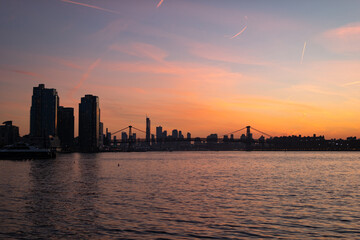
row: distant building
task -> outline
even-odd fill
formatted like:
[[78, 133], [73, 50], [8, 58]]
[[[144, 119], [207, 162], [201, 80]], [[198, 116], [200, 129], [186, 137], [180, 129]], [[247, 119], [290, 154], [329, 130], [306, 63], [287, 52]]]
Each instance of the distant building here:
[[110, 146], [111, 144], [111, 134], [108, 130], [108, 128], [106, 128], [106, 130], [105, 141], [106, 139], [105, 143], [106, 141], [105, 145]]
[[153, 134], [151, 134], [151, 144], [155, 144], [155, 135]]
[[116, 136], [113, 136], [113, 146], [116, 147], [117, 147], [117, 141]]
[[157, 128], [156, 126], [156, 141], [158, 142], [162, 142], [163, 140], [163, 135], [162, 126], [158, 126]]
[[17, 126], [13, 126], [12, 123], [12, 121], [7, 121], [2, 123], [5, 125], [1, 125], [0, 128], [0, 146], [8, 145], [16, 143], [19, 139], [19, 129]]
[[81, 98], [81, 102], [79, 105], [79, 143], [80, 151], [85, 152], [95, 152], [99, 150], [99, 138], [100, 118], [99, 99], [97, 96], [89, 95], [84, 95], [86, 96]]
[[150, 129], [150, 120], [147, 116], [146, 118], [146, 141], [149, 145], [150, 143], [151, 132]]
[[58, 109], [58, 119], [57, 123], [58, 129], [58, 136], [60, 140], [61, 147], [66, 150], [68, 150], [72, 148], [74, 143], [74, 109], [72, 108], [64, 107], [60, 106]]
[[246, 138], [245, 134], [242, 134], [240, 138], [241, 141], [246, 141], [247, 138]]
[[126, 132], [122, 132], [121, 135], [121, 141], [124, 143], [126, 143], [128, 139], [128, 136]]
[[33, 88], [32, 103], [30, 111], [30, 136], [36, 141], [42, 145], [47, 145], [48, 139], [52, 136], [57, 136], [57, 112], [59, 104], [59, 98], [56, 89], [47, 89], [44, 84], [39, 84], [39, 86]]
[[217, 143], [218, 141], [218, 135], [216, 134], [209, 134], [211, 135], [207, 136], [206, 141], [209, 143]]
[[175, 129], [173, 130], [172, 131], [172, 138], [174, 139], [178, 139], [178, 131], [179, 130]]
[[181, 130], [180, 132], [179, 130], [178, 137], [181, 141], [182, 139], [183, 141], [184, 137]]
[[191, 133], [189, 131], [187, 134], [187, 140], [191, 140]]
[[104, 143], [104, 126], [103, 122], [100, 122], [99, 127], [99, 146], [102, 147], [103, 147]]

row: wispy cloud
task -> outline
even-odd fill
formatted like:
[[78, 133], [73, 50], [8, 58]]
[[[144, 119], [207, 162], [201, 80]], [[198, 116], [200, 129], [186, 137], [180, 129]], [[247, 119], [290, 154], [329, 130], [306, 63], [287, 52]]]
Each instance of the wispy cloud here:
[[303, 62], [305, 52], [306, 48], [306, 42], [305, 40], [302, 52], [301, 60], [300, 64], [304, 63]]
[[359, 43], [360, 39], [360, 22], [356, 22], [358, 23], [353, 23], [337, 28], [329, 30], [321, 34], [319, 40], [321, 44], [322, 44], [330, 50], [339, 53], [349, 53], [351, 54], [360, 52], [360, 47]]
[[231, 39], [232, 39], [238, 36], [244, 32], [247, 28], [247, 26], [245, 26], [242, 30], [230, 38]]
[[0, 66], [0, 70], [4, 70], [6, 71], [15, 73], [29, 76], [39, 78], [44, 78], [44, 76], [42, 76], [42, 75], [35, 72], [23, 70], [12, 68], [14, 67], [4, 66]]
[[360, 85], [360, 81], [353, 81], [355, 82], [350, 82], [343, 85], [344, 86], [358, 85]]
[[47, 57], [47, 59], [51, 61], [60, 65], [65, 66], [72, 69], [81, 70], [84, 68], [80, 66], [74, 62], [64, 59], [57, 57]]
[[79, 2], [77, 2], [69, 0], [60, 0], [63, 2], [74, 4], [82, 6], [91, 8], [103, 11], [112, 13], [117, 14], [119, 14], [119, 12], [112, 10], [103, 8], [93, 5], [83, 3]]
[[145, 58], [150, 59], [161, 62], [162, 61], [168, 56], [167, 52], [153, 45], [145, 43], [137, 42], [133, 43], [129, 44], [131, 45], [114, 44], [110, 46], [110, 50], [113, 50], [121, 52], [129, 55], [134, 56], [141, 58]]
[[248, 54], [243, 53], [242, 55], [237, 54], [229, 49], [222, 47], [216, 45], [198, 42], [192, 42], [188, 44], [189, 50], [190, 48], [190, 53], [198, 57], [210, 60], [230, 63], [234, 63], [248, 65], [257, 65], [255, 66], [269, 65], [269, 62], [265, 62], [264, 60], [257, 59], [252, 56]]
[[157, 8], [159, 8], [163, 2], [165, 0], [160, 0], [158, 4], [157, 3]]

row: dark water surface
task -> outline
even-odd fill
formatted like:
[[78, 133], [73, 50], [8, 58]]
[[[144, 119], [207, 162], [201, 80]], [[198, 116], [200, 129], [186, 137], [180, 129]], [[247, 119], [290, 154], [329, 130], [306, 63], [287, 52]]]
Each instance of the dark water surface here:
[[105, 239], [109, 238], [130, 239], [188, 239], [201, 238], [208, 239], [283, 238], [294, 239], [343, 237], [353, 239], [360, 238], [360, 153], [354, 152], [181, 152], [158, 153], [143, 153], [63, 154], [54, 160], [28, 161], [0, 161], [0, 238], [36, 238]]

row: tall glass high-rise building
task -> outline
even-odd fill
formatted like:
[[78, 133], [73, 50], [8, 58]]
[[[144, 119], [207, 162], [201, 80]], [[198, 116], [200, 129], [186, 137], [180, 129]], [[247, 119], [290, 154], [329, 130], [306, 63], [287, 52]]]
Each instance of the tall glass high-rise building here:
[[32, 103], [30, 113], [30, 137], [35, 138], [41, 139], [42, 138], [47, 139], [51, 136], [57, 136], [57, 112], [59, 104], [59, 99], [57, 91], [54, 89], [47, 89], [44, 84], [39, 84], [39, 86], [33, 88]]
[[151, 133], [150, 126], [150, 120], [147, 116], [146, 119], [146, 143], [149, 144], [150, 144], [150, 137]]
[[99, 138], [100, 118], [99, 99], [97, 96], [89, 95], [84, 95], [86, 96], [81, 98], [81, 102], [79, 105], [79, 143], [80, 151], [85, 152], [97, 152], [99, 149]]
[[64, 107], [60, 106], [58, 109], [58, 136], [60, 140], [62, 149], [65, 150], [69, 150], [73, 147], [74, 141], [74, 109], [69, 107]]

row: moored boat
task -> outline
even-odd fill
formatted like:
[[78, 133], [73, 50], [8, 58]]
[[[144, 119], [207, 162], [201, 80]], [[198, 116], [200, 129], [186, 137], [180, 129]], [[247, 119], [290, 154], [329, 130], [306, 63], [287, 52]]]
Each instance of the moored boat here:
[[5, 148], [0, 149], [0, 159], [3, 160], [21, 160], [40, 159], [46, 159], [55, 158], [56, 156], [56, 152], [51, 150], [52, 149], [42, 149], [23, 143], [18, 143], [16, 144], [3, 147]]

